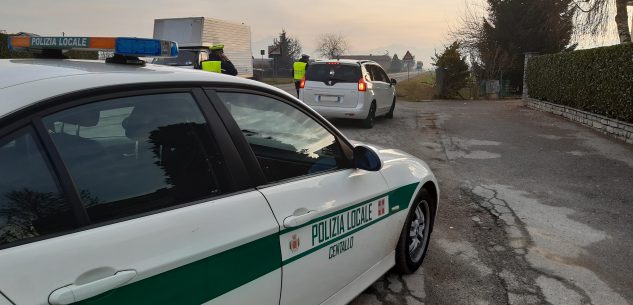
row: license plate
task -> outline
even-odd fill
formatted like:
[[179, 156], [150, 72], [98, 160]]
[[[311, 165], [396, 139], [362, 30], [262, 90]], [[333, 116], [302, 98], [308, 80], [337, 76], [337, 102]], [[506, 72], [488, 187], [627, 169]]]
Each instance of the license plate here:
[[339, 102], [339, 98], [341, 97], [335, 96], [320, 96], [319, 100], [321, 101], [319, 102]]

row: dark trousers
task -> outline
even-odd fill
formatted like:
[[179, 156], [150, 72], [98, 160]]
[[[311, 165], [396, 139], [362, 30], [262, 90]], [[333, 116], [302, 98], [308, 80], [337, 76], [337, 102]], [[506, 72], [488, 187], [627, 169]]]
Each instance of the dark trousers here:
[[299, 97], [300, 87], [300, 85], [301, 81], [299, 80], [295, 80], [295, 86], [297, 93], [297, 97]]

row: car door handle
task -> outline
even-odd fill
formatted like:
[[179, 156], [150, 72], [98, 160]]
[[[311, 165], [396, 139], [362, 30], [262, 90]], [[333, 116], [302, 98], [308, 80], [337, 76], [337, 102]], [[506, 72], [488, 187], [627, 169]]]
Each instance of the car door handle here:
[[127, 270], [123, 271], [120, 271], [111, 276], [81, 285], [71, 285], [60, 288], [52, 292], [49, 298], [49, 303], [52, 305], [65, 305], [75, 303], [98, 295], [117, 288], [131, 280], [136, 276], [137, 272], [133, 270]]
[[283, 222], [284, 227], [288, 228], [297, 227], [302, 225], [318, 217], [320, 213], [317, 211], [312, 210], [308, 210], [304, 208], [295, 210], [295, 211], [292, 215], [285, 218]]

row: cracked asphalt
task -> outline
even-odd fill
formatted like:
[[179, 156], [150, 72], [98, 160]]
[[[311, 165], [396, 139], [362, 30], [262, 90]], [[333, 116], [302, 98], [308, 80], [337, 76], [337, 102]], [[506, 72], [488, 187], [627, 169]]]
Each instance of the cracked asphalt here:
[[412, 103], [398, 101], [394, 120], [378, 119], [374, 128], [366, 131], [353, 122], [337, 120], [332, 122], [351, 139], [403, 150], [424, 160], [431, 166], [439, 180], [441, 191], [441, 204], [428, 254], [422, 268], [414, 275], [400, 276], [390, 272], [354, 300], [352, 305], [395, 304], [557, 304], [633, 304], [633, 157], [633, 146], [552, 115], [525, 108], [521, 101], [452, 101]]

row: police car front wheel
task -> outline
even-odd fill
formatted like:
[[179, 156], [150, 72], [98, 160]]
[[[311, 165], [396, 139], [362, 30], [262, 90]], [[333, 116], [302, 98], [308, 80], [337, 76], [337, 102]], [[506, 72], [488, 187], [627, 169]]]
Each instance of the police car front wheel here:
[[430, 217], [429, 198], [427, 191], [421, 190], [421, 192], [411, 208], [408, 215], [396, 248], [396, 267], [399, 273], [404, 274], [409, 274], [414, 272], [419, 268], [423, 261], [427, 251], [430, 237], [430, 225], [431, 221]]

